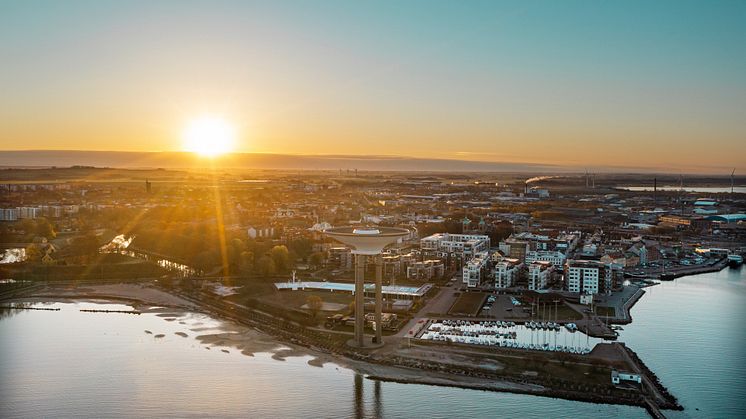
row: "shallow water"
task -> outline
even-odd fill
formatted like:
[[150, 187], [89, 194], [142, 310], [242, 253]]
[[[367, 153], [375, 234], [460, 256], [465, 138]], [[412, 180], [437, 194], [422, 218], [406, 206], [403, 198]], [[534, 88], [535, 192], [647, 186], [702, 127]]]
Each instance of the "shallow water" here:
[[[351, 370], [327, 363], [321, 368], [309, 365], [310, 356], [287, 357], [279, 361], [271, 357], [283, 345], [256, 334], [258, 353], [248, 356], [221, 339], [197, 339], [200, 335], [239, 332], [243, 330], [197, 313], [147, 313], [140, 315], [79, 312], [80, 308], [130, 309], [121, 304], [54, 303], [61, 311], [15, 311], [0, 318], [0, 411], [3, 417], [346, 417], [597, 417], [601, 416], [646, 417], [645, 411], [634, 407], [591, 404], [540, 397], [440, 387], [368, 381]], [[744, 361], [742, 320], [746, 301], [746, 271], [725, 270], [719, 273], [698, 275], [652, 287], [633, 309], [634, 324], [626, 326], [619, 339], [632, 347], [688, 409], [684, 413], [666, 412], [674, 417], [743, 417], [746, 413], [741, 402], [746, 396], [743, 374]]]

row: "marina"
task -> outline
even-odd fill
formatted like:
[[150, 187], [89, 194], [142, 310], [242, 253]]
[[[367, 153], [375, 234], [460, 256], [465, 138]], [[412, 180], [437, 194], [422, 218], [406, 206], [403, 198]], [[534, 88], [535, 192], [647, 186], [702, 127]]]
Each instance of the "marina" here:
[[578, 329], [574, 323], [569, 323], [564, 326], [553, 322], [528, 322], [520, 325], [513, 322], [489, 321], [452, 320], [432, 320], [417, 338], [426, 340], [527, 350], [562, 352], [577, 354], [589, 354], [596, 343], [601, 343], [603, 339], [593, 338], [583, 333], [575, 333]]

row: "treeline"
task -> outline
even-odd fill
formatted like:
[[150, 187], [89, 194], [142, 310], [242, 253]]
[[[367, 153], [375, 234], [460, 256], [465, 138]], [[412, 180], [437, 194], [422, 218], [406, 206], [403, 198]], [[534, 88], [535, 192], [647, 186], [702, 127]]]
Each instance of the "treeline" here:
[[293, 268], [296, 260], [301, 260], [316, 266], [323, 261], [323, 257], [312, 254], [312, 243], [307, 239], [297, 239], [285, 245], [278, 245], [268, 241], [255, 240], [248, 238], [244, 230], [226, 230], [213, 223], [191, 224], [150, 224], [138, 227], [131, 233], [136, 236], [131, 246], [167, 256], [175, 261], [179, 261], [203, 272], [210, 272], [221, 268], [223, 274], [240, 275], [258, 275], [262, 276], [289, 273]]

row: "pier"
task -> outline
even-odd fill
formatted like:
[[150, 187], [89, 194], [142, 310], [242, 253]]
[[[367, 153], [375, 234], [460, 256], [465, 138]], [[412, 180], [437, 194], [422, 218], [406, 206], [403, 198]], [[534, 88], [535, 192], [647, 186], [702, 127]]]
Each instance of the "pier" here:
[[129, 314], [140, 315], [141, 313], [140, 311], [132, 310], [100, 310], [94, 309], [81, 309], [78, 311], [82, 312], [99, 313], [118, 313]]
[[33, 307], [11, 306], [0, 306], [0, 309], [5, 310], [29, 310], [50, 311], [60, 311], [60, 308], [55, 308]]

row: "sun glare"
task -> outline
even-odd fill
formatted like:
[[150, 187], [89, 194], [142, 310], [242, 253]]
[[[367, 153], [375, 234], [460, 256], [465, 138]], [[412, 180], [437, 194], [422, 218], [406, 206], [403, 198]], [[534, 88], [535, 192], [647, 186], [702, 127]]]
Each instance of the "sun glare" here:
[[232, 151], [235, 145], [235, 131], [233, 127], [223, 119], [209, 116], [205, 116], [191, 121], [185, 129], [183, 135], [183, 147], [185, 151], [193, 152], [206, 157], [212, 157], [227, 153]]

